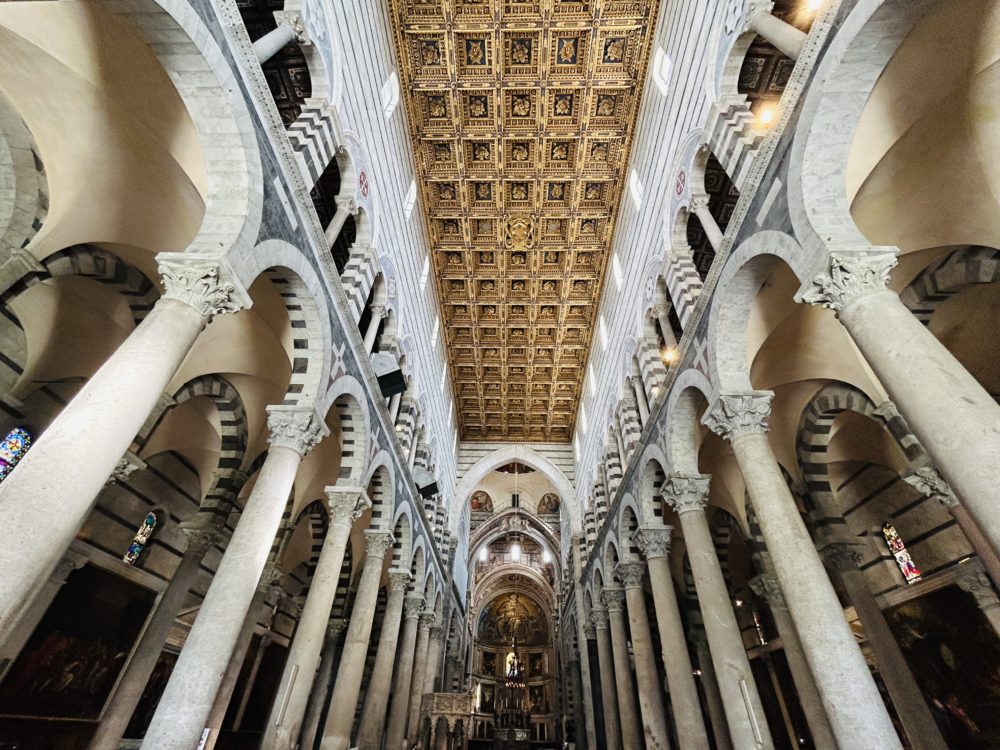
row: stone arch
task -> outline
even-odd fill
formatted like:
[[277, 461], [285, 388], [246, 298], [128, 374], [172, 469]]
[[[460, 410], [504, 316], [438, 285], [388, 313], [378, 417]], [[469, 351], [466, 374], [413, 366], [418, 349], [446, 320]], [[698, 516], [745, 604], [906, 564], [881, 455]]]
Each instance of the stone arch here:
[[357, 486], [361, 484], [366, 475], [366, 469], [368, 462], [368, 448], [371, 437], [370, 415], [367, 406], [368, 400], [364, 390], [359, 382], [351, 376], [343, 375], [331, 384], [323, 400], [328, 406], [324, 411], [335, 408], [340, 420], [341, 461], [337, 483]]
[[[233, 70], [210, 30], [186, 0], [121, 0], [108, 7], [128, 22], [149, 46], [174, 84], [192, 119], [207, 163], [217, 165], [207, 172], [204, 223], [186, 252], [203, 252], [214, 257], [239, 247], [252, 247], [261, 224], [263, 209], [263, 195], [259, 188], [264, 178], [252, 118]], [[234, 4], [221, 6], [217, 11], [224, 26], [242, 25], [238, 10]]]
[[[501, 448], [486, 455], [469, 468], [458, 483], [454, 496], [453, 502], [466, 503], [475, 489], [489, 473], [499, 467], [516, 460], [542, 473], [555, 487], [561, 499], [575, 497], [576, 493], [572, 485], [560, 469], [549, 460], [536, 451], [526, 446], [520, 445]], [[569, 510], [573, 531], [579, 530], [581, 523], [574, 508]], [[453, 508], [452, 517], [458, 517], [461, 508]], [[576, 504], [564, 503], [568, 507]]]
[[952, 296], [979, 284], [987, 284], [1000, 281], [1000, 250], [982, 246], [969, 246], [957, 250], [924, 269], [900, 294], [900, 299], [924, 325], [928, 325], [939, 305]]
[[668, 458], [670, 473], [698, 474], [698, 453], [700, 446], [702, 433], [699, 418], [701, 412], [700, 401], [711, 399], [712, 386], [707, 377], [697, 370], [688, 367], [678, 376], [670, 393], [667, 406], [668, 423], [665, 435], [665, 454]]
[[850, 212], [847, 175], [848, 157], [855, 130], [875, 83], [909, 31], [934, 3], [930, 0], [860, 0], [843, 21], [813, 73], [813, 80], [824, 81], [824, 86], [811, 86], [803, 98], [790, 154], [788, 195], [790, 214], [796, 235], [807, 250], [814, 266], [820, 265], [829, 248], [848, 247], [868, 248], [871, 244], [855, 224]]
[[328, 514], [326, 506], [322, 500], [316, 500], [303, 507], [293, 523], [297, 527], [304, 521], [308, 526], [310, 544], [308, 557], [305, 561], [306, 576], [303, 585], [303, 591], [307, 590], [318, 563], [328, 528]]
[[417, 536], [413, 544], [413, 550], [410, 562], [410, 567], [411, 579], [409, 584], [408, 591], [412, 593], [422, 593], [423, 589], [426, 564], [426, 554], [425, 550], [426, 544], [422, 536]]
[[638, 486], [639, 500], [642, 510], [641, 517], [645, 523], [664, 523], [665, 512], [664, 503], [661, 493], [661, 488], [668, 474], [668, 461], [661, 448], [656, 443], [650, 443], [645, 449], [638, 464], [641, 468], [638, 478]]
[[404, 504], [398, 510], [393, 520], [393, 541], [392, 556], [390, 568], [404, 569], [406, 561], [411, 560], [412, 534], [412, 524], [409, 507]]
[[0, 93], [0, 178], [0, 228], [0, 261], [5, 261], [18, 250], [25, 248], [41, 227], [48, 212], [48, 182], [44, 166], [36, 143], [29, 129], [8, 100]]
[[752, 309], [755, 298], [777, 263], [784, 261], [800, 281], [804, 282], [810, 277], [803, 248], [791, 237], [781, 232], [767, 230], [756, 234], [741, 244], [728, 259], [717, 285], [716, 299], [709, 316], [708, 350], [710, 367], [722, 391], [751, 390], [747, 351], [748, 311]]
[[[384, 530], [388, 530], [391, 519], [393, 515], [395, 496], [395, 487], [393, 467], [387, 456], [383, 456], [381, 461], [371, 466], [367, 472], [367, 479], [365, 484], [371, 505], [371, 517], [370, 528]], [[344, 422], [341, 420], [341, 429], [344, 430]]]
[[619, 524], [619, 537], [622, 550], [624, 554], [621, 562], [632, 562], [640, 560], [642, 556], [633, 536], [638, 530], [640, 525], [641, 513], [634, 499], [630, 494], [626, 494], [622, 499]]

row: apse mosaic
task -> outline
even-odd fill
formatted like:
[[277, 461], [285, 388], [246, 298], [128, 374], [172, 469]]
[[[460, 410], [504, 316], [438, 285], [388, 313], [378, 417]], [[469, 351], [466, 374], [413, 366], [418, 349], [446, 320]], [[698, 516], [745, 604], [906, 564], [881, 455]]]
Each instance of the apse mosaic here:
[[647, 65], [650, 35], [660, 0], [390, 0], [396, 47], [439, 295], [462, 438], [468, 440], [536, 440], [568, 442], [572, 435], [587, 357], [592, 338]]

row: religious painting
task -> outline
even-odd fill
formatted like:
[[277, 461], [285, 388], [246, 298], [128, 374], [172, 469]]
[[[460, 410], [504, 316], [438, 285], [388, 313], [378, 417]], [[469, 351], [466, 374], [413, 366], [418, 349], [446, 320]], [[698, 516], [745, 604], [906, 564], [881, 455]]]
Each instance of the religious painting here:
[[529, 673], [531, 677], [538, 677], [544, 675], [544, 654], [536, 653], [529, 656]]
[[520, 645], [539, 645], [547, 643], [549, 636], [547, 617], [531, 597], [523, 594], [507, 593], [499, 596], [483, 609], [480, 619], [478, 636], [480, 641], [488, 643], [510, 644], [515, 638]]
[[485, 491], [475, 491], [471, 498], [470, 504], [472, 512], [479, 512], [490, 513], [494, 512], [493, 502], [490, 496]]
[[1000, 747], [1000, 641], [970, 594], [953, 585], [885, 611], [887, 620], [944, 737], [946, 745], [953, 750], [965, 750]]
[[546, 713], [546, 705], [543, 686], [531, 686], [529, 689], [529, 711], [533, 714], [541, 714]]
[[560, 512], [560, 503], [558, 495], [554, 493], [545, 493], [539, 502], [538, 509], [538, 514], [555, 514]]
[[481, 690], [480, 713], [493, 713], [495, 709], [495, 687], [491, 684], [483, 684]]
[[71, 574], [0, 686], [0, 705], [4, 713], [57, 718], [97, 719], [152, 607], [154, 593], [109, 573], [88, 565]]

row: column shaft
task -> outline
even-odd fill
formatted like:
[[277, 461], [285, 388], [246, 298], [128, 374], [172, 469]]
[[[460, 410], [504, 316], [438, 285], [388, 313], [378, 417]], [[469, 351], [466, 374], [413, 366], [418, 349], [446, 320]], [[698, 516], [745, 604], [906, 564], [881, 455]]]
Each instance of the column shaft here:
[[301, 460], [302, 453], [290, 447], [272, 442], [267, 458], [204, 600], [152, 720], [143, 743], [144, 747], [157, 750], [189, 750], [198, 743], [258, 584]]
[[344, 558], [353, 523], [370, 504], [360, 488], [343, 492], [330, 487], [330, 524], [309, 587], [308, 593], [287, 658], [273, 707], [264, 732], [263, 745], [271, 750], [288, 750], [298, 745], [303, 720], [319, 663]]
[[643, 733], [636, 698], [629, 655], [624, 611], [622, 605], [623, 591], [614, 587], [606, 587], [602, 595], [609, 614], [610, 634], [614, 663], [614, 670], [621, 728], [621, 736], [623, 747], [627, 749], [643, 747]]
[[140, 700], [161, 653], [178, 614], [198, 574], [203, 557], [215, 538], [190, 541], [166, 588], [161, 594], [154, 609], [133, 649], [128, 663], [116, 686], [98, 727], [89, 745], [89, 750], [117, 750], [136, 706]]
[[667, 557], [647, 557], [647, 562], [665, 668], [679, 746], [685, 750], [708, 750], [709, 745], [688, 650]]
[[807, 37], [806, 33], [773, 15], [769, 11], [762, 10], [754, 15], [749, 26], [767, 41], [792, 60], [797, 60]]
[[382, 572], [384, 553], [393, 539], [390, 533], [367, 530], [368, 549], [358, 587], [358, 592], [352, 609], [341, 662], [336, 681], [321, 745], [321, 750], [345, 750], [350, 746], [351, 734], [373, 622]]
[[283, 48], [295, 40], [296, 36], [295, 30], [289, 25], [281, 22], [277, 27], [253, 43], [253, 49], [258, 61], [262, 65], [275, 56]]
[[436, 626], [431, 629], [429, 637], [428, 653], [425, 671], [426, 675], [422, 690], [423, 694], [431, 693], [435, 693], [435, 682], [440, 671], [440, 666], [442, 643], [442, 635], [440, 626]]
[[615, 672], [615, 666], [607, 613], [603, 610], [594, 609], [592, 613], [595, 626], [599, 665], [606, 747], [610, 750], [620, 750], [622, 746]]
[[301, 749], [306, 750], [312, 750], [319, 730], [319, 726], [334, 677], [334, 667], [339, 649], [339, 638], [347, 624], [344, 620], [337, 620], [330, 625], [320, 664], [309, 701], [304, 720], [301, 735]]
[[630, 379], [639, 411], [642, 427], [645, 427], [649, 419], [649, 406], [642, 380], [640, 376], [633, 376]]
[[635, 663], [635, 676], [645, 738], [646, 748], [659, 748], [665, 750], [671, 746], [662, 697], [662, 690], [652, 648], [652, 642], [641, 579], [645, 565], [636, 564], [638, 580], [625, 579], [625, 595]]
[[952, 503], [947, 505], [949, 512], [963, 532], [973, 550], [982, 563], [994, 586], [1000, 589], [1000, 558], [991, 546], [986, 538], [964, 507], [959, 503]]
[[698, 663], [715, 744], [717, 750], [734, 750], [729, 733], [719, 685], [709, 647], [706, 634], [700, 633], [694, 638]]
[[577, 617], [577, 632], [584, 721], [584, 728], [586, 743], [586, 750], [596, 750], [597, 746], [594, 713], [590, 664], [585, 627], [585, 603], [583, 597], [583, 587], [580, 576], [582, 569], [581, 551], [580, 544], [581, 534], [576, 534], [572, 540], [573, 569], [578, 581], [575, 597], [575, 605]]
[[414, 656], [416, 645], [418, 616], [423, 602], [422, 597], [416, 595], [407, 598], [404, 603], [404, 615], [402, 635], [398, 652], [399, 657], [393, 678], [393, 687], [386, 731], [386, 741], [384, 746], [386, 750], [400, 750], [403, 745], [409, 712], [409, 687], [412, 679]]
[[390, 573], [390, 584], [386, 608], [374, 665], [361, 716], [358, 737], [358, 745], [362, 748], [380, 748], [385, 722], [394, 665], [400, 631], [406, 583], [410, 575], [404, 571]]
[[398, 417], [402, 395], [401, 393], [397, 393], [390, 397], [388, 408], [390, 420], [394, 425], [396, 422]]
[[[0, 570], [6, 571], [0, 578], [0, 636], [11, 631], [23, 603], [31, 598], [33, 591], [49, 578], [93, 507], [99, 493], [205, 325], [206, 317], [196, 308], [173, 298], [161, 298], [142, 322], [53, 421], [0, 486]], [[37, 543], [44, 534], [45, 544]]]
[[724, 239], [724, 234], [711, 212], [707, 203], [707, 199], [692, 203], [693, 210], [703, 228], [710, 243], [715, 251], [718, 252], [722, 246]]
[[351, 206], [346, 202], [342, 203], [338, 203], [335, 213], [325, 230], [325, 235], [329, 248], [333, 247], [347, 219], [351, 214]]
[[407, 744], [416, 743], [419, 730], [419, 719], [429, 645], [429, 629], [433, 620], [433, 613], [421, 613], [417, 635], [411, 683], [409, 687], [410, 692], [406, 736]]
[[795, 628], [799, 635], [838, 744], [843, 749], [876, 746], [887, 749], [900, 747], [898, 738], [858, 644], [843, 614], [843, 610], [772, 452], [766, 432], [750, 431], [732, 439], [732, 446], [742, 473]]

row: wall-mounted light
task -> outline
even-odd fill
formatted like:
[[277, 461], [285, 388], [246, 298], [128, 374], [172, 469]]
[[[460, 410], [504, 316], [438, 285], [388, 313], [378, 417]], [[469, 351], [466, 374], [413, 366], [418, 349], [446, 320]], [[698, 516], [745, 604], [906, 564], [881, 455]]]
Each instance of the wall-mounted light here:
[[667, 365], [672, 365], [676, 360], [677, 356], [677, 352], [675, 348], [664, 348], [660, 354], [662, 361]]
[[759, 125], [766, 127], [770, 126], [774, 121], [776, 119], [777, 113], [776, 107], [772, 104], [768, 104], [761, 107], [757, 112], [756, 119]]

